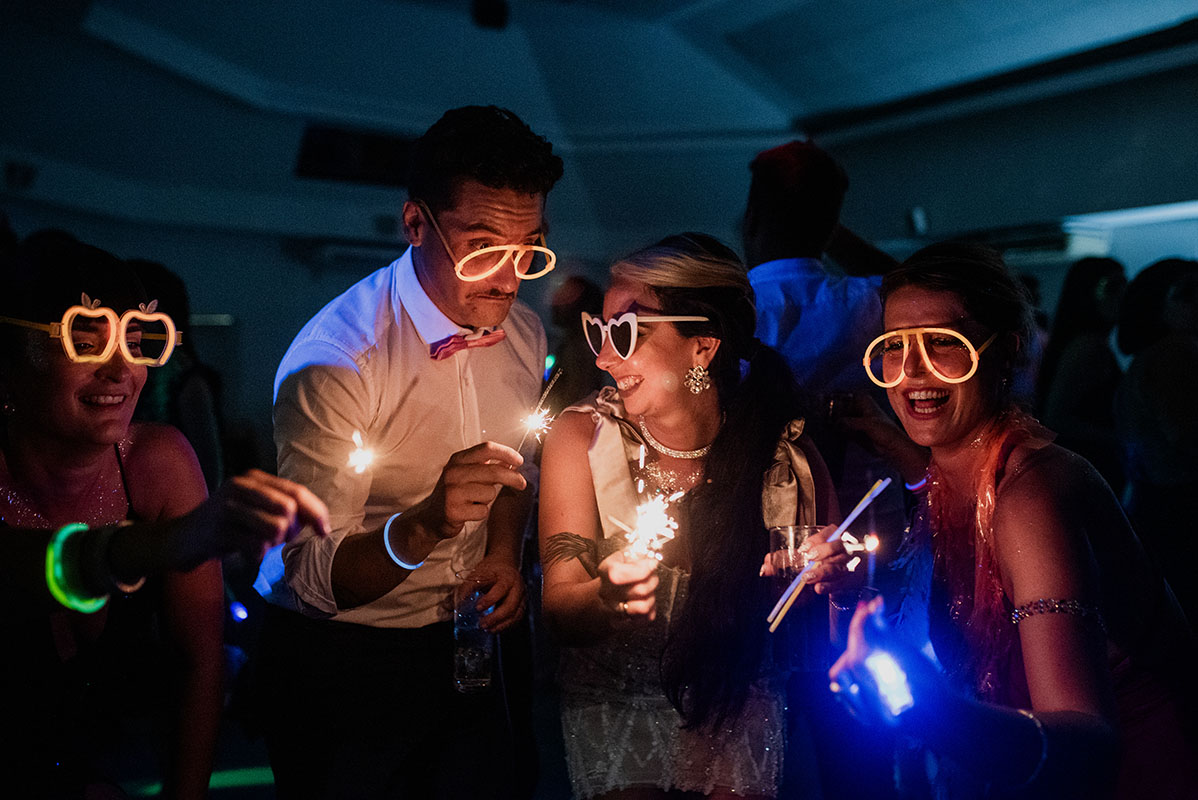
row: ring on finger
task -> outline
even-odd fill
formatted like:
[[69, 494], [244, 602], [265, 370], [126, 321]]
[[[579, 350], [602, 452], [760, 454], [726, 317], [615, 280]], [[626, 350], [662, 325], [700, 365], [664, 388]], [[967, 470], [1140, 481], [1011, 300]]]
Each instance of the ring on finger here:
[[621, 601], [617, 607], [621, 613], [625, 616], [630, 616], [630, 613], [628, 609], [628, 605], [626, 601]]

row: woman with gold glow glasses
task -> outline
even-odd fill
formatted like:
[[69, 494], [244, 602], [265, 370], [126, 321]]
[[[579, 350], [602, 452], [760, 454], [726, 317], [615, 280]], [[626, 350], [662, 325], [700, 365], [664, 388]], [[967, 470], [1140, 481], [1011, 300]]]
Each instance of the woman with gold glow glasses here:
[[[1198, 797], [1193, 743], [1184, 736], [1175, 665], [1188, 667], [1189, 631], [1160, 574], [1150, 564], [1109, 488], [1088, 462], [1052, 443], [1053, 435], [1012, 402], [1010, 379], [1029, 336], [1030, 311], [1025, 295], [994, 250], [977, 246], [945, 244], [922, 249], [885, 277], [882, 287], [886, 332], [873, 341], [862, 358], [870, 379], [887, 390], [891, 406], [912, 441], [931, 450], [925, 477], [908, 485], [919, 502], [905, 547], [911, 585], [898, 609], [899, 634], [881, 624], [881, 600], [859, 608], [851, 626], [848, 649], [832, 669], [833, 688], [858, 714], [887, 722], [928, 748], [929, 776], [937, 798], [1011, 796], [1076, 797]], [[938, 663], [934, 665], [918, 649], [929, 638]]]

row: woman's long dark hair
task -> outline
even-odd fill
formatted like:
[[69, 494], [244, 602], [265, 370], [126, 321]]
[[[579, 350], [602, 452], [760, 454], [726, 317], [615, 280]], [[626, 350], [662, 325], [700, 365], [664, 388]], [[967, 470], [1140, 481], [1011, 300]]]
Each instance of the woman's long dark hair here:
[[792, 375], [781, 355], [754, 339], [756, 316], [753, 293], [743, 266], [733, 251], [707, 235], [691, 233], [672, 236], [619, 262], [611, 268], [613, 277], [642, 281], [654, 290], [664, 314], [707, 316], [711, 322], [675, 324], [684, 336], [715, 336], [721, 343], [709, 368], [725, 419], [706, 461], [706, 483], [691, 492], [688, 536], [691, 570], [687, 600], [673, 618], [661, 665], [664, 690], [688, 726], [717, 726], [740, 715], [752, 683], [762, 671], [767, 631], [763, 621], [770, 605], [767, 582], [758, 577], [769, 544], [761, 509], [763, 474], [770, 465], [783, 427], [799, 413], [799, 399]]

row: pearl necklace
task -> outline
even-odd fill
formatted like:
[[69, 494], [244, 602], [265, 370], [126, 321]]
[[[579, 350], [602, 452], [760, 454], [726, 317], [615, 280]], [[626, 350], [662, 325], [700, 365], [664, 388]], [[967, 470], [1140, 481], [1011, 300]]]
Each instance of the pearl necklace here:
[[645, 423], [643, 415], [639, 415], [637, 420], [639, 428], [647, 443], [655, 450], [664, 455], [680, 459], [697, 459], [706, 455], [710, 450], [713, 443], [709, 443], [701, 448], [690, 450], [678, 450], [667, 447], [658, 441], [650, 432]]

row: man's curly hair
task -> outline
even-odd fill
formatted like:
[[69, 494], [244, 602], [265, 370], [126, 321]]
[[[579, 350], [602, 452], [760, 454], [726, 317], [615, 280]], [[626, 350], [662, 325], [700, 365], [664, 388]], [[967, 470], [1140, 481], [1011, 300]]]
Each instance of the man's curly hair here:
[[445, 211], [455, 203], [454, 192], [461, 181], [471, 179], [491, 188], [546, 195], [563, 173], [563, 161], [553, 152], [551, 143], [535, 133], [514, 112], [494, 106], [466, 106], [448, 111], [416, 141], [411, 154], [411, 169], [408, 186], [410, 198], [423, 200], [433, 211]]

